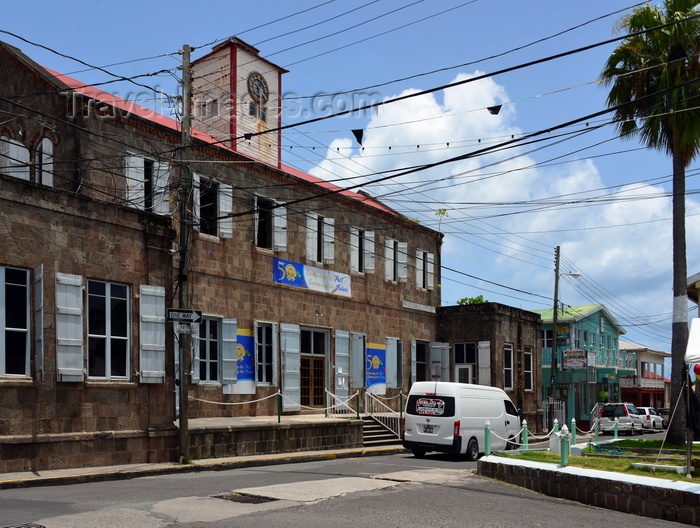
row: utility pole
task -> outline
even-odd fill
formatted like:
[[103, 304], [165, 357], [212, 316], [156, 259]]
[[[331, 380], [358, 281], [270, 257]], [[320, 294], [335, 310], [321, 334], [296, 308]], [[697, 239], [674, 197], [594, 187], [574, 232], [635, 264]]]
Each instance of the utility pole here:
[[560, 246], [556, 246], [555, 251], [554, 299], [553, 308], [553, 315], [552, 320], [553, 324], [552, 335], [552, 358], [550, 362], [551, 366], [551, 375], [550, 384], [553, 398], [556, 399], [555, 387], [556, 383], [557, 365], [558, 339], [557, 331], [558, 319], [558, 291], [559, 273], [560, 251]]
[[[190, 46], [185, 44], [181, 50], [182, 58], [182, 109], [180, 162], [180, 238], [178, 279], [179, 291], [179, 308], [188, 310], [190, 302], [188, 276], [190, 252], [190, 246], [192, 238], [192, 223], [193, 189], [192, 176], [189, 166], [182, 160], [187, 159], [186, 153], [190, 143], [191, 80], [190, 65]], [[179, 433], [180, 463], [186, 463], [189, 458], [188, 409], [188, 378], [191, 368], [191, 335], [183, 332], [179, 337]]]

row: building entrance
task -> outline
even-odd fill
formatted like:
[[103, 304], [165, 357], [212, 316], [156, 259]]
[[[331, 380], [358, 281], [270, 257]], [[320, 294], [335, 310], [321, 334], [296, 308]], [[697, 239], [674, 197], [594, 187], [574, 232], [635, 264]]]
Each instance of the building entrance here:
[[302, 356], [300, 366], [301, 388], [300, 386], [301, 405], [309, 407], [324, 407], [324, 381], [325, 357]]

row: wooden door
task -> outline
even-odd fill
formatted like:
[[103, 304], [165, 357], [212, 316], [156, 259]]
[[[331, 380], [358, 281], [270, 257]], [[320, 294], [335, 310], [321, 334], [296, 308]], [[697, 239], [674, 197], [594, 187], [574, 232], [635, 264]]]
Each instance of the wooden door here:
[[301, 356], [301, 363], [300, 371], [301, 383], [301, 405], [311, 407], [324, 407], [324, 380], [325, 358], [321, 356], [320, 357], [312, 356]]

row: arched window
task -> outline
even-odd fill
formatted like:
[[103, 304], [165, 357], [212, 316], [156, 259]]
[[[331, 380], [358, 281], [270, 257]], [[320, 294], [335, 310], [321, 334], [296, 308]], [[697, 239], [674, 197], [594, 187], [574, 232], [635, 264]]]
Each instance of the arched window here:
[[53, 142], [48, 137], [43, 137], [37, 146], [35, 153], [35, 159], [34, 161], [36, 182], [43, 185], [53, 186]]

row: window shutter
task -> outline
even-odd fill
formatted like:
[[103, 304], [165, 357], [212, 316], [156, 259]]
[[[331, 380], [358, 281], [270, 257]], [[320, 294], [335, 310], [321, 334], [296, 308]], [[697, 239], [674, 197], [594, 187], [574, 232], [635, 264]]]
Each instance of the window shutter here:
[[126, 183], [126, 195], [127, 205], [143, 210], [145, 206], [145, 189], [144, 182], [145, 174], [143, 158], [130, 155], [126, 157], [125, 177]]
[[165, 288], [156, 286], [140, 285], [140, 292], [140, 374], [140, 382], [145, 383], [163, 383], [165, 379], [165, 322]]
[[363, 257], [359, 253], [359, 230], [354, 227], [350, 227], [350, 256], [351, 272], [359, 272], [359, 259]]
[[170, 210], [169, 191], [169, 165], [166, 163], [154, 163], [153, 172], [153, 211], [158, 214], [165, 215], [169, 214]]
[[340, 330], [335, 330], [335, 394], [339, 399], [346, 400], [349, 395], [349, 359], [350, 355], [349, 351], [350, 335], [348, 331]]
[[237, 319], [223, 319], [222, 324], [222, 383], [234, 383], [237, 379]]
[[218, 221], [218, 233], [220, 238], [233, 238], [233, 218], [230, 216], [233, 211], [232, 199], [233, 187], [227, 184], [220, 184], [218, 198], [219, 202], [218, 207], [220, 217]]
[[434, 290], [434, 254], [428, 252], [427, 257], [427, 290]]
[[301, 409], [300, 382], [300, 329], [298, 325], [286, 324], [280, 324], [280, 331], [281, 335], [282, 369], [283, 378], [282, 382], [283, 404], [283, 411], [297, 411]]
[[200, 355], [199, 332], [202, 324], [194, 326], [191, 336], [191, 349], [190, 353], [192, 358], [190, 375], [192, 383], [199, 383], [200, 379]]
[[201, 227], [201, 177], [197, 172], [192, 174], [193, 187], [192, 191], [193, 195], [193, 201], [192, 199], [194, 225], [193, 226], [196, 231], [200, 231]]
[[39, 382], [44, 380], [44, 297], [43, 286], [44, 281], [43, 270], [43, 263], [33, 270], [34, 272], [35, 317], [35, 366], [36, 378]]
[[41, 153], [42, 157], [41, 172], [41, 179], [38, 183], [49, 186], [53, 186], [53, 143], [49, 138], [45, 137], [41, 139]]
[[491, 361], [490, 341], [478, 341], [478, 383], [481, 385], [491, 385]]
[[287, 252], [287, 225], [286, 208], [282, 207], [275, 207], [273, 210], [273, 251]]
[[364, 269], [365, 273], [369, 274], [373, 274], [375, 271], [375, 233], [372, 231], [365, 231], [365, 251], [363, 256], [364, 260]]
[[389, 238], [385, 238], [385, 279], [388, 281], [393, 281], [394, 279], [393, 273], [394, 255], [394, 241]]
[[416, 286], [419, 288], [423, 288], [426, 286], [423, 282], [423, 269], [424, 271], [423, 254], [424, 252], [421, 250], [417, 250], [416, 253]]
[[78, 275], [56, 273], [56, 356], [57, 378], [58, 382], [82, 382], [84, 378], [83, 343], [83, 320], [82, 277]]
[[398, 282], [407, 282], [408, 276], [408, 244], [405, 242], [398, 242], [398, 249], [396, 258], [398, 259]]
[[397, 367], [397, 338], [386, 338], [386, 382], [387, 388], [395, 388], [398, 386]]
[[334, 248], [335, 244], [334, 225], [334, 218], [325, 218], [323, 228], [323, 261], [327, 264], [334, 264]]
[[350, 387], [355, 388], [364, 388], [365, 382], [365, 349], [364, 345], [365, 341], [364, 335], [355, 333], [350, 334]]
[[318, 232], [317, 215], [313, 213], [308, 213], [307, 217], [306, 244], [307, 248], [306, 255], [308, 260], [315, 262], [317, 262], [318, 257], [317, 246], [317, 237], [319, 236]]
[[417, 370], [416, 366], [417, 354], [417, 347], [415, 339], [411, 339], [411, 383], [415, 383], [417, 376]]

